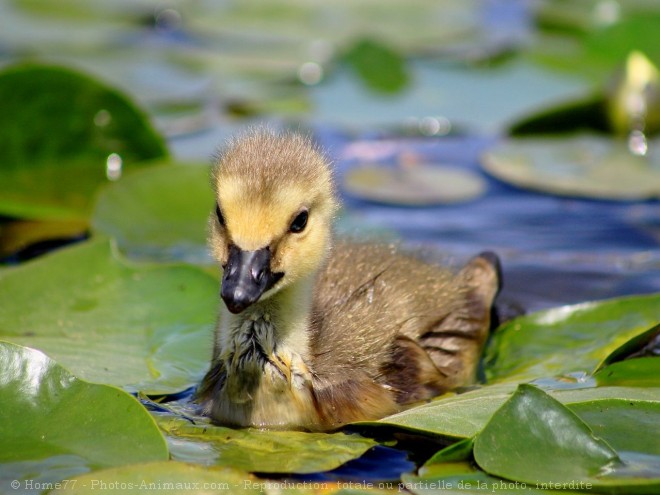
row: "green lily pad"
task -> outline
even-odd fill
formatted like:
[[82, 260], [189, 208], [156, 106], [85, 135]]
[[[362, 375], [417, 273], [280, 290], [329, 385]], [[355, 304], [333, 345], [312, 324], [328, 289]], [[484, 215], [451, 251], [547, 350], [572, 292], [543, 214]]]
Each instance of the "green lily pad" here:
[[418, 165], [396, 168], [373, 165], [363, 165], [352, 169], [346, 174], [344, 186], [349, 194], [365, 199], [392, 204], [418, 206], [453, 203], [472, 200], [482, 195], [486, 188], [485, 182], [479, 175], [456, 167], [442, 166]]
[[[572, 404], [568, 407], [587, 424], [595, 434], [606, 441], [617, 451], [635, 452], [657, 456], [660, 456], [660, 430], [656, 427], [660, 422], [660, 401], [649, 401], [629, 399], [603, 399]], [[660, 466], [660, 457], [656, 460]]]
[[653, 355], [653, 350], [656, 346], [657, 339], [660, 338], [660, 322], [645, 332], [638, 334], [614, 350], [602, 360], [596, 369], [596, 372], [606, 366], [625, 359], [633, 357], [642, 357], [646, 355]]
[[0, 478], [3, 488], [7, 488], [10, 480], [18, 480], [21, 487], [27, 478], [35, 482], [59, 481], [64, 478], [91, 470], [134, 463], [169, 459], [166, 442], [148, 412], [130, 395], [115, 387], [89, 383], [76, 377], [41, 352], [6, 342], [0, 342], [0, 402], [2, 406], [0, 429], [3, 447], [0, 451]]
[[[532, 56], [537, 60], [554, 68], [589, 78], [601, 86], [609, 76], [613, 68], [622, 63], [631, 51], [636, 50], [646, 54], [656, 65], [660, 64], [660, 49], [657, 42], [657, 28], [660, 21], [660, 11], [657, 7], [657, 2], [643, 0], [622, 2], [612, 8], [613, 4], [608, 5], [596, 0], [587, 2], [569, 2], [565, 1], [543, 2], [547, 5], [559, 5], [553, 12], [561, 15], [561, 20], [583, 24], [571, 26], [585, 31], [574, 36], [559, 36], [555, 33], [540, 33], [535, 44], [530, 50]], [[549, 24], [554, 20], [547, 18], [542, 21]]]
[[595, 373], [594, 377], [598, 385], [603, 386], [637, 386], [660, 387], [660, 359], [656, 357], [643, 357], [617, 362], [600, 369]]
[[137, 493], [156, 493], [189, 495], [193, 493], [263, 493], [260, 489], [264, 480], [259, 480], [248, 473], [228, 468], [216, 468], [197, 466], [179, 462], [167, 461], [137, 464], [97, 471], [72, 478], [63, 482], [50, 493], [64, 493], [68, 495], [85, 494], [98, 490], [127, 494]]
[[[473, 391], [446, 397], [441, 397], [427, 404], [418, 406], [374, 422], [365, 422], [357, 424], [374, 427], [402, 429], [425, 435], [447, 437], [457, 439], [471, 438], [480, 432], [499, 408], [509, 399], [516, 388], [516, 384], [509, 383], [486, 386]], [[625, 386], [598, 387], [550, 391], [549, 392], [555, 399], [571, 408], [576, 404], [592, 403], [594, 407], [607, 406], [607, 400], [626, 400], [652, 402], [660, 402], [660, 387], [637, 386], [632, 380]]]
[[214, 467], [198, 466], [175, 461], [148, 463], [103, 470], [75, 477], [48, 493], [74, 495], [87, 495], [93, 490], [102, 490], [113, 493], [132, 494], [157, 493], [170, 495], [211, 494], [225, 493], [230, 494], [259, 494], [268, 495], [291, 494], [317, 494], [322, 493], [327, 495], [340, 494], [349, 495], [371, 494], [375, 495], [389, 493], [393, 491], [373, 489], [370, 490], [355, 488], [358, 483], [317, 481], [258, 478], [246, 472], [224, 467]]
[[498, 410], [475, 440], [474, 455], [476, 463], [488, 473], [506, 478], [529, 483], [547, 482], [562, 483], [577, 480], [587, 480], [621, 462], [619, 456], [607, 443], [594, 435], [587, 425], [572, 412], [538, 388], [524, 384], [519, 386], [515, 394]]
[[520, 381], [578, 371], [591, 371], [607, 356], [625, 342], [646, 331], [660, 320], [660, 294], [627, 297], [560, 307], [517, 318], [505, 324], [494, 334], [485, 354], [485, 372], [489, 382], [504, 381]]
[[590, 484], [579, 488], [632, 493], [649, 493], [660, 488], [660, 457], [648, 456], [636, 462], [632, 456], [628, 456], [625, 463], [619, 455], [609, 444], [599, 437], [572, 411], [536, 387], [522, 384], [510, 399], [495, 414], [476, 439], [474, 447], [474, 457], [477, 464], [488, 473], [511, 480], [554, 488], [562, 488], [564, 483], [569, 488], [571, 483]]
[[213, 210], [214, 200], [209, 183], [209, 166], [176, 164], [154, 167], [134, 173], [118, 182], [107, 185], [99, 193], [92, 218], [93, 230], [115, 238], [121, 250], [132, 257], [162, 260], [171, 259], [183, 259], [190, 262], [206, 262], [210, 260], [206, 246], [206, 225], [209, 213]]
[[373, 90], [384, 93], [394, 93], [403, 89], [409, 83], [409, 76], [406, 69], [404, 60], [401, 55], [385, 44], [370, 38], [364, 38], [355, 42], [344, 55], [344, 59], [366, 85]]
[[573, 490], [558, 490], [544, 489], [531, 485], [492, 476], [479, 469], [470, 462], [464, 461], [429, 465], [421, 468], [418, 475], [406, 474], [402, 476], [402, 487], [417, 495], [428, 495], [441, 493], [443, 495], [489, 494], [508, 495], [518, 495], [527, 493], [573, 495], [585, 493]]
[[333, 469], [350, 460], [357, 458], [376, 445], [375, 441], [355, 434], [335, 433], [309, 433], [293, 431], [273, 431], [253, 429], [234, 429], [211, 425], [207, 423], [194, 424], [184, 419], [165, 415], [155, 416], [162, 430], [166, 433], [173, 459], [207, 465], [229, 466], [247, 471], [266, 473], [313, 473]]
[[435, 464], [468, 461], [472, 457], [472, 453], [474, 442], [474, 438], [466, 438], [455, 443], [439, 451], [426, 461], [424, 465], [425, 468]]
[[36, 65], [20, 65], [3, 70], [0, 74], [0, 100], [4, 102], [0, 117], [0, 214], [38, 219], [85, 219], [89, 215], [94, 192], [100, 185], [125, 173], [144, 166], [143, 160], [165, 157], [167, 153], [163, 140], [153, 129], [144, 115], [124, 95], [78, 72], [60, 67]]
[[518, 187], [554, 194], [616, 200], [634, 200], [660, 198], [660, 151], [660, 139], [651, 140], [648, 144], [649, 152], [647, 156], [638, 156], [629, 151], [625, 141], [598, 136], [580, 135], [576, 137], [556, 138], [512, 139], [485, 153], [481, 160], [483, 169], [499, 179]]
[[130, 265], [119, 256], [108, 240], [97, 239], [58, 251], [14, 268], [0, 270], [0, 338], [41, 350], [83, 379], [157, 393], [175, 392], [197, 383], [207, 368], [211, 353], [212, 332], [217, 308], [217, 281], [196, 267], [181, 265]]
[[366, 422], [361, 424], [379, 427], [385, 426], [399, 428], [429, 435], [448, 437], [459, 439], [472, 437], [479, 432], [495, 412], [510, 396], [515, 389], [515, 384], [499, 384], [492, 386], [487, 386], [477, 390], [455, 395], [442, 396], [427, 404], [415, 407], [373, 422]]
[[9, 221], [5, 223], [0, 223], [0, 258], [14, 254], [26, 248], [35, 244], [71, 239], [80, 238], [84, 235], [88, 228], [87, 221]]

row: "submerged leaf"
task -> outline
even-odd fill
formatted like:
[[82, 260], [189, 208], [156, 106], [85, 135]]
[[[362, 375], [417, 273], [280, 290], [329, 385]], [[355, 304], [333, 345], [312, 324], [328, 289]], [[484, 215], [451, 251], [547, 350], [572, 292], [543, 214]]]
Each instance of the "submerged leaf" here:
[[207, 368], [211, 352], [211, 336], [217, 308], [217, 281], [195, 267], [182, 265], [154, 266], [129, 265], [119, 257], [107, 240], [97, 239], [64, 249], [11, 269], [0, 270], [0, 339], [40, 349], [82, 378], [155, 393], [175, 392], [195, 384]]
[[89, 470], [169, 458], [167, 446], [154, 421], [143, 407], [130, 395], [115, 387], [89, 383], [76, 377], [39, 351], [0, 341], [0, 435], [3, 447], [0, 451], [0, 479], [30, 479], [41, 482], [56, 481]]
[[37, 219], [87, 219], [94, 193], [98, 186], [127, 172], [145, 166], [140, 161], [167, 156], [164, 141], [154, 130], [144, 115], [122, 94], [83, 74], [60, 67], [27, 64], [6, 69], [0, 73], [0, 101], [4, 102], [0, 116], [0, 214]]

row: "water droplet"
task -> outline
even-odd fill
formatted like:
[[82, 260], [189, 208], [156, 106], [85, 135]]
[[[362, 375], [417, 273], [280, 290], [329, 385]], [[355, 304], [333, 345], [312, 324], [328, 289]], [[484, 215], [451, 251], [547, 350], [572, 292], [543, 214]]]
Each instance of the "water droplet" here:
[[315, 62], [306, 62], [301, 65], [298, 71], [298, 77], [300, 81], [304, 84], [309, 85], [316, 85], [322, 80], [323, 76], [323, 71], [322, 66]]
[[94, 119], [94, 124], [98, 127], [104, 127], [108, 125], [112, 120], [112, 116], [109, 111], [105, 110], [106, 109], [101, 109], [95, 114]]
[[638, 130], [634, 130], [629, 134], [628, 141], [628, 147], [631, 152], [632, 153], [637, 156], [646, 156], [648, 149], [648, 145], [647, 141], [646, 136], [642, 131]]
[[123, 160], [122, 160], [121, 156], [115, 153], [111, 153], [107, 158], [106, 163], [106, 176], [109, 180], [113, 181], [117, 180], [121, 177], [122, 173]]

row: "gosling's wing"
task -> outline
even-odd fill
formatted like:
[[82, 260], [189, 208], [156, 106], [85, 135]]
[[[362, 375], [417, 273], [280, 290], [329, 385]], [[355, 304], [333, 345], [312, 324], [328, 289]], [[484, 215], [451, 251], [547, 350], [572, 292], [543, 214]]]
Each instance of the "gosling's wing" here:
[[[483, 253], [473, 259], [461, 269], [452, 282], [453, 290], [461, 296], [455, 301], [450, 310], [444, 317], [421, 330], [416, 340], [417, 344], [424, 350], [439, 372], [435, 386], [440, 391], [448, 390], [474, 381], [480, 356], [490, 328], [492, 307], [496, 296], [501, 288], [501, 272], [498, 257], [492, 253]], [[416, 357], [413, 361], [418, 362], [424, 358]]]

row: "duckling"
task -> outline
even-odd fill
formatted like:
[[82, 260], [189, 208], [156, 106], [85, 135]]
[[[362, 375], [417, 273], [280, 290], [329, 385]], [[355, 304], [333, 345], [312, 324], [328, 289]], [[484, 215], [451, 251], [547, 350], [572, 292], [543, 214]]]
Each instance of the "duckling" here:
[[378, 419], [413, 403], [474, 381], [477, 363], [489, 329], [492, 303], [500, 287], [499, 261], [493, 253], [481, 253], [456, 273], [424, 262], [394, 246], [332, 240], [332, 220], [339, 205], [328, 159], [309, 139], [296, 134], [280, 135], [258, 128], [231, 142], [218, 159], [211, 176], [217, 204], [209, 219], [209, 246], [222, 268], [221, 295], [223, 302], [216, 327], [211, 367], [198, 389], [196, 400], [215, 423], [233, 426], [321, 431], [335, 429], [351, 421]]

